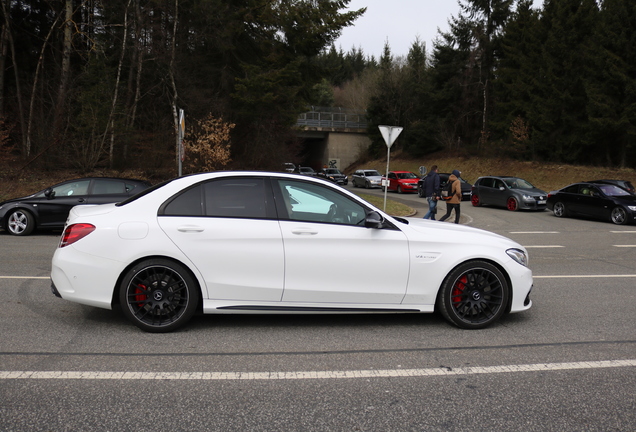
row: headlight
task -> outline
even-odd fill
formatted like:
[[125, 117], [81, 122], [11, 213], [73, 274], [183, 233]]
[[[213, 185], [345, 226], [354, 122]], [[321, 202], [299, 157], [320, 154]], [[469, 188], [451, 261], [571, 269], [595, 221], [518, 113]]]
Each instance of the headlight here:
[[532, 196], [527, 195], [523, 195], [523, 199], [529, 201], [535, 200], [534, 199], [534, 197]]
[[628, 208], [632, 211], [636, 212], [636, 206], [628, 206]]
[[517, 249], [508, 249], [506, 252], [510, 257], [520, 264], [524, 266], [528, 266], [528, 258], [526, 254], [523, 250]]

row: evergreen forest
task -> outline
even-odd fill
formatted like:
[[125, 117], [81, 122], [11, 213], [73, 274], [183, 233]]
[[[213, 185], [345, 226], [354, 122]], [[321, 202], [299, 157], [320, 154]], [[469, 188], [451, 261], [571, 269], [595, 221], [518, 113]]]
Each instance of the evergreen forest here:
[[442, 150], [464, 155], [501, 156], [524, 160], [636, 168], [636, 2], [621, 0], [545, 0], [540, 8], [533, 7], [533, 0], [458, 0], [461, 12], [448, 18], [449, 31], [440, 32], [430, 48], [415, 37], [407, 55], [394, 56], [388, 42], [380, 59], [365, 54], [362, 47], [340, 48], [334, 44], [344, 27], [353, 26], [366, 9], [349, 10], [347, 0], [2, 0], [0, 48], [0, 160], [49, 169], [61, 167], [89, 171], [98, 167], [152, 170], [175, 169], [181, 109], [185, 112], [185, 164], [189, 172], [219, 169], [279, 169], [283, 162], [296, 161], [303, 147], [295, 130], [296, 118], [311, 107], [336, 107], [366, 113], [372, 145], [368, 157], [377, 157], [387, 150], [376, 125], [386, 124], [404, 127], [394, 150], [416, 158]]

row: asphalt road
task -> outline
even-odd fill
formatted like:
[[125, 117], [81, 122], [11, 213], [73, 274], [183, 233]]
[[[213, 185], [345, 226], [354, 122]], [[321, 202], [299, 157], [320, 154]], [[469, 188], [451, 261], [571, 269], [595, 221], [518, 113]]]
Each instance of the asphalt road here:
[[[244, 431], [632, 431], [636, 430], [636, 290], [636, 227], [553, 217], [551, 212], [510, 212], [502, 209], [474, 208], [464, 201], [462, 222], [511, 237], [528, 248], [535, 281], [530, 311], [509, 316], [487, 330], [469, 331], [456, 329], [436, 315], [267, 316], [198, 316], [182, 331], [169, 334], [144, 334], [117, 313], [58, 300], [50, 293], [48, 275], [59, 234], [39, 234], [21, 239], [0, 232], [0, 328], [0, 430], [5, 431], [165, 431]], [[414, 196], [389, 195], [412, 205], [422, 217], [427, 202]]]

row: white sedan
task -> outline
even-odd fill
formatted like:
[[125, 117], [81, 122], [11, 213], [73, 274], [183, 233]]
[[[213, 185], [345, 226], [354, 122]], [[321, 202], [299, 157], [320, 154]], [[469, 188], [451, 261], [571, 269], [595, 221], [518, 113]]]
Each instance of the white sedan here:
[[484, 328], [509, 312], [519, 312], [531, 308], [532, 271], [527, 267], [527, 252], [521, 245], [500, 235], [465, 226], [421, 219], [391, 217], [344, 189], [324, 180], [283, 173], [241, 172], [220, 172], [184, 176], [154, 187], [119, 204], [73, 207], [52, 262], [52, 291], [67, 300], [110, 310], [117, 305], [136, 326], [150, 332], [169, 332], [183, 325], [198, 311], [206, 313], [354, 313], [431, 312], [438, 309], [447, 320], [464, 329]]

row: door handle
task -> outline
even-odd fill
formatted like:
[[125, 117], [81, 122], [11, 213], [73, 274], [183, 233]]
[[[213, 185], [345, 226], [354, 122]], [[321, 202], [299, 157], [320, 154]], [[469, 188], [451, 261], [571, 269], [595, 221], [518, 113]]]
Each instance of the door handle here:
[[292, 229], [291, 233], [298, 235], [314, 235], [318, 234], [318, 231], [314, 229], [310, 228], [295, 228], [297, 229]]
[[185, 225], [187, 226], [181, 226], [176, 229], [180, 232], [188, 233], [189, 232], [203, 232], [204, 230], [204, 228], [199, 226], [189, 225]]

